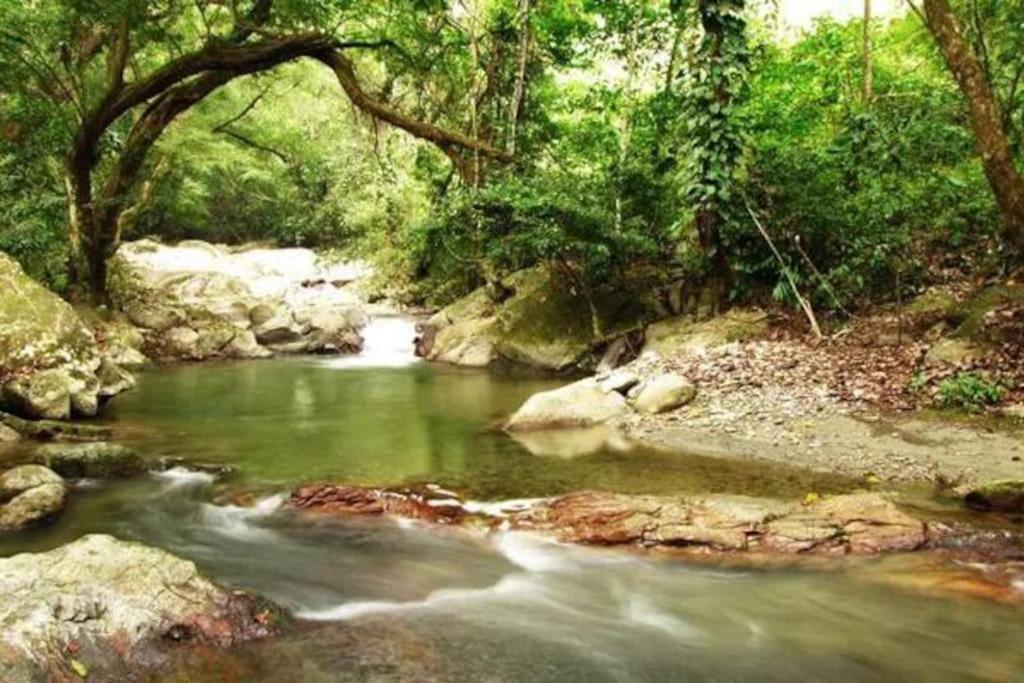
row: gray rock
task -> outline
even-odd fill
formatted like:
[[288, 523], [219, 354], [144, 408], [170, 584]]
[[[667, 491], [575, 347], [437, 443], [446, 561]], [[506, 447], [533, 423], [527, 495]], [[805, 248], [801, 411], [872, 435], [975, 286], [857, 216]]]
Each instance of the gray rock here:
[[661, 413], [676, 409], [693, 401], [696, 396], [697, 390], [695, 386], [684, 377], [673, 374], [664, 374], [644, 384], [635, 399], [634, 406], [637, 410], [651, 414]]
[[36, 452], [35, 461], [46, 466], [65, 477], [72, 478], [116, 478], [133, 476], [146, 471], [146, 464], [136, 451], [124, 446], [106, 442], [76, 444], [54, 444], [41, 447]]
[[98, 394], [99, 398], [105, 399], [134, 388], [136, 383], [134, 376], [122, 367], [104, 358], [96, 375], [100, 383]]
[[11, 443], [20, 440], [21, 434], [17, 431], [3, 423], [0, 423], [0, 443]]
[[33, 487], [18, 495], [0, 507], [0, 531], [9, 531], [23, 529], [41, 524], [51, 520], [61, 513], [66, 505], [67, 493], [66, 487], [61, 483], [49, 483]]
[[147, 351], [159, 358], [200, 360], [217, 357], [254, 358], [270, 355], [254, 346], [267, 346], [282, 352], [304, 352], [349, 351], [360, 327], [367, 323], [362, 301], [348, 289], [312, 284], [355, 279], [366, 273], [355, 264], [324, 265], [313, 251], [302, 249], [252, 249], [239, 251], [191, 240], [170, 247], [145, 240], [122, 245], [110, 261], [108, 288], [115, 306], [146, 331]]
[[607, 393], [616, 392], [624, 395], [628, 393], [630, 389], [639, 384], [640, 380], [634, 373], [624, 370], [614, 372], [606, 378], [600, 381], [600, 387], [603, 392]]
[[135, 680], [146, 665], [158, 663], [165, 652], [183, 641], [225, 647], [276, 633], [280, 612], [274, 605], [216, 585], [200, 574], [194, 564], [164, 551], [102, 535], [90, 535], [54, 550], [0, 559], [0, 636], [4, 665], [30, 675], [17, 680], [74, 680], [64, 649], [68, 643], [76, 643], [78, 658], [88, 664], [90, 680]]
[[53, 471], [43, 466], [30, 464], [15, 467], [0, 474], [0, 502], [8, 501], [30, 489], [47, 484], [64, 484], [63, 479]]
[[0, 375], [10, 378], [0, 390], [0, 400], [5, 410], [30, 418], [66, 419], [74, 415], [93, 415], [98, 407], [99, 382], [95, 374], [100, 365], [100, 353], [92, 333], [71, 306], [27, 276], [17, 263], [0, 252], [0, 290], [4, 293], [0, 300]]
[[533, 395], [511, 416], [505, 427], [511, 431], [541, 429], [579, 427], [589, 427], [603, 423], [626, 412], [629, 409], [625, 399], [618, 393], [604, 393], [594, 378], [587, 378], [561, 388]]

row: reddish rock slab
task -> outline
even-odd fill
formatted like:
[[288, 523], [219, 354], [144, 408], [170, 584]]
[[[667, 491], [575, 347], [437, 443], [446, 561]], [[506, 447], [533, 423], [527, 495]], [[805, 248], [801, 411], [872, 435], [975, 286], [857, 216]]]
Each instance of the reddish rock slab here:
[[340, 515], [391, 515], [443, 524], [457, 524], [468, 514], [458, 499], [426, 489], [390, 489], [343, 485], [320, 485], [304, 486], [296, 489], [285, 503], [286, 508]]

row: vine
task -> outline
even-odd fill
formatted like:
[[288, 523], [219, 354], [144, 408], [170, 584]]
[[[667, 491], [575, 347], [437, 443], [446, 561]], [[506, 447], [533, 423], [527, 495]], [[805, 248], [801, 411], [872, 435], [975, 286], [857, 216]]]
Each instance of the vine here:
[[675, 0], [673, 10], [682, 13], [700, 29], [700, 36], [690, 53], [689, 65], [686, 71], [684, 117], [684, 195], [688, 205], [693, 208], [701, 248], [708, 261], [719, 299], [726, 293], [732, 277], [722, 231], [735, 217], [733, 197], [744, 150], [744, 128], [734, 113], [746, 90], [750, 63], [744, 16], [745, 0]]

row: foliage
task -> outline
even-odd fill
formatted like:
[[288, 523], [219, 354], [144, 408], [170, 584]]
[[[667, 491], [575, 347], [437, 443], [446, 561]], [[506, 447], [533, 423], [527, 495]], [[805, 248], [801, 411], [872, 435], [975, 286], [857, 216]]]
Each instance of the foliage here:
[[[799, 287], [818, 309], [848, 310], [910, 291], [950, 272], [981, 273], [1002, 266], [995, 207], [975, 149], [962, 96], [920, 22], [912, 15], [873, 24], [875, 98], [861, 101], [861, 23], [820, 20], [808, 33], [783, 37], [762, 18], [763, 2], [732, 0], [532, 0], [523, 18], [519, 0], [395, 0], [391, 2], [292, 0], [274, 3], [267, 35], [318, 30], [369, 46], [347, 50], [367, 91], [412, 116], [506, 150], [515, 130], [517, 158], [511, 166], [451, 155], [358, 113], [323, 66], [306, 60], [231, 82], [192, 108], [163, 134], [127, 198], [137, 213], [123, 235], [236, 242], [261, 240], [339, 250], [376, 261], [383, 281], [439, 303], [536, 262], [555, 264], [587, 291], [616, 287], [631, 271], [651, 273], [651, 280], [708, 278], [710, 256], [728, 257], [733, 299], [795, 301], [782, 269], [746, 213], [749, 204], [762, 219]], [[76, 0], [0, 2], [0, 249], [15, 255], [32, 274], [60, 290], [68, 283], [64, 159], [81, 115], [104, 92], [114, 27], [126, 19], [131, 36], [130, 77], [148, 73], [174, 56], [224, 41], [234, 26], [233, 8], [249, 12], [255, 4], [197, 0], [83, 2]], [[1024, 145], [1023, 11], [1018, 3], [976, 0], [966, 27], [999, 96], [1015, 153]], [[119, 119], [101, 139], [97, 186], [125, 145], [136, 111]], [[698, 233], [701, 215], [714, 215], [721, 240], [711, 244]], [[525, 88], [521, 107], [512, 112], [517, 84]], [[526, 44], [522, 84], [517, 58]]]
[[1001, 385], [991, 382], [980, 374], [969, 372], [961, 372], [945, 380], [939, 386], [935, 401], [939, 406], [945, 408], [954, 408], [968, 410], [979, 410], [985, 406], [997, 404], [1002, 400], [1005, 390]]

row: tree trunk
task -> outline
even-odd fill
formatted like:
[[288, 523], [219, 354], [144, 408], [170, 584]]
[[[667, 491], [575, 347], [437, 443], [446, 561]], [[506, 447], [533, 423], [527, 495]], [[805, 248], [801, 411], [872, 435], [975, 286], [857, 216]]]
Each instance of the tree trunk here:
[[947, 0], [923, 0], [923, 18], [934, 37], [959, 87], [967, 98], [973, 130], [982, 159], [985, 174], [994, 193], [1001, 217], [1003, 238], [1020, 251], [1024, 251], [1024, 180], [1014, 163], [997, 101], [978, 56], [965, 37], [957, 19]]
[[[715, 294], [714, 311], [719, 310], [732, 284], [732, 270], [727, 257], [721, 235], [723, 220], [719, 207], [705, 207], [697, 210], [696, 219], [699, 242], [703, 252], [709, 260], [711, 284]], [[725, 27], [719, 22], [716, 14], [704, 10], [708, 0], [701, 0], [699, 7], [702, 30], [713, 40], [708, 66], [722, 59], [722, 50], [725, 38]], [[724, 80], [718, 86], [715, 95], [718, 105], [723, 109], [730, 104], [730, 96]]]
[[509, 120], [510, 124], [508, 149], [510, 154], [516, 154], [517, 144], [518, 124], [525, 100], [526, 78], [530, 39], [530, 0], [519, 0], [518, 4], [519, 24], [519, 46], [515, 84], [509, 112]]

